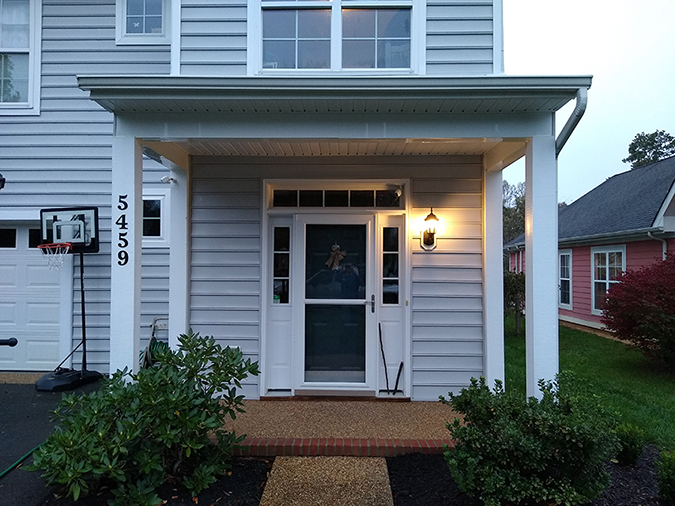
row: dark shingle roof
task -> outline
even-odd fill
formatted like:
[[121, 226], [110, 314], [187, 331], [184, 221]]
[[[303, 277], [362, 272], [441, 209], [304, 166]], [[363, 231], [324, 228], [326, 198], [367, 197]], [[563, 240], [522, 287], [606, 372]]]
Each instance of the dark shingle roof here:
[[[651, 227], [675, 180], [675, 156], [612, 176], [600, 185], [559, 211], [559, 241], [571, 239], [634, 231]], [[520, 235], [505, 246], [515, 246], [524, 242], [524, 236]]]

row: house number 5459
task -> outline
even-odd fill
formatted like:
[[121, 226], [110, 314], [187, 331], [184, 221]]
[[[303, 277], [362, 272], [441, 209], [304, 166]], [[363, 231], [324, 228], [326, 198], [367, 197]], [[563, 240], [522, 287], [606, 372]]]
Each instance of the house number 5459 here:
[[128, 208], [127, 195], [118, 195], [118, 204], [117, 206], [118, 210], [123, 211], [115, 222], [118, 228], [118, 241], [117, 246], [120, 248], [117, 254], [117, 261], [120, 266], [123, 266], [127, 264], [129, 259], [129, 254], [126, 248], [128, 247], [129, 243], [125, 236], [129, 235], [127, 230], [128, 226], [127, 217], [125, 212]]

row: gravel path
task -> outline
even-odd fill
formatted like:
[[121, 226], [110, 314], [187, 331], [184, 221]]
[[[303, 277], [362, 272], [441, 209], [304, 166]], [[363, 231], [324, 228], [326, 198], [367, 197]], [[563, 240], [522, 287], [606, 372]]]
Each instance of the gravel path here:
[[236, 420], [228, 424], [228, 428], [233, 428], [237, 434], [246, 434], [252, 437], [275, 438], [386, 438], [413, 439], [444, 439], [450, 436], [444, 425], [458, 415], [449, 407], [439, 402], [388, 402], [366, 401], [261, 401], [245, 400], [246, 413], [238, 414]]
[[385, 458], [325, 457], [276, 457], [259, 506], [393, 506], [393, 501]]

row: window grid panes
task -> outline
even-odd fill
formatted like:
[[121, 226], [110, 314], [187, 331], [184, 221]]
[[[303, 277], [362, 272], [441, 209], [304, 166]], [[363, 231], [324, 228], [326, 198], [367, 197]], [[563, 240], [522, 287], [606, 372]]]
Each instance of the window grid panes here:
[[603, 310], [607, 292], [611, 286], [617, 283], [616, 279], [623, 271], [623, 251], [606, 251], [602, 252], [594, 252], [593, 257], [593, 310]]
[[361, 208], [402, 208], [401, 189], [390, 190], [297, 190], [273, 189], [272, 207], [338, 207]]
[[343, 9], [342, 14], [343, 33], [342, 48], [342, 68], [410, 68], [410, 60], [411, 33], [410, 26], [410, 9]]
[[382, 298], [383, 304], [399, 304], [400, 271], [399, 238], [399, 231], [398, 227], [384, 227], [382, 239], [383, 243], [382, 263], [383, 269], [382, 273], [383, 291]]
[[559, 283], [560, 287], [559, 296], [559, 303], [562, 305], [570, 305], [571, 301], [571, 255], [568, 253], [564, 253], [559, 255], [560, 261], [560, 266]]
[[[337, 0], [336, 8], [329, 2], [322, 0], [295, 2], [288, 0], [281, 5], [271, 5], [263, 0], [262, 19], [262, 69], [411, 69], [411, 41], [412, 9], [408, 7], [390, 7], [385, 5], [380, 8], [352, 7], [343, 9], [341, 0]], [[340, 16], [340, 20], [332, 20], [332, 15]]]
[[0, 0], [0, 103], [21, 103], [28, 102], [29, 80], [30, 21], [30, 7], [29, 0]]
[[274, 227], [273, 238], [273, 293], [272, 300], [273, 304], [289, 304], [290, 278], [290, 227]]
[[126, 34], [163, 34], [163, 0], [126, 0]]
[[161, 199], [143, 199], [143, 237], [161, 237]]
[[331, 13], [330, 9], [265, 9], [263, 13], [263, 68], [282, 69], [330, 69]]

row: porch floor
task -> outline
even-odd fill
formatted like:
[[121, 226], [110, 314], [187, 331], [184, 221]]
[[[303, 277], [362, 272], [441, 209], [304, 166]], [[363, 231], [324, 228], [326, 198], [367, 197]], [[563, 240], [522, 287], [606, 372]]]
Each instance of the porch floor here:
[[439, 402], [393, 402], [354, 400], [347, 401], [339, 400], [298, 401], [294, 400], [246, 400], [245, 405], [246, 413], [239, 414], [236, 420], [227, 424], [227, 428], [247, 436], [238, 454], [256, 456], [335, 456], [390, 457], [414, 452], [425, 453], [442, 453], [445, 445], [452, 445], [445, 424], [458, 415], [450, 407]]

